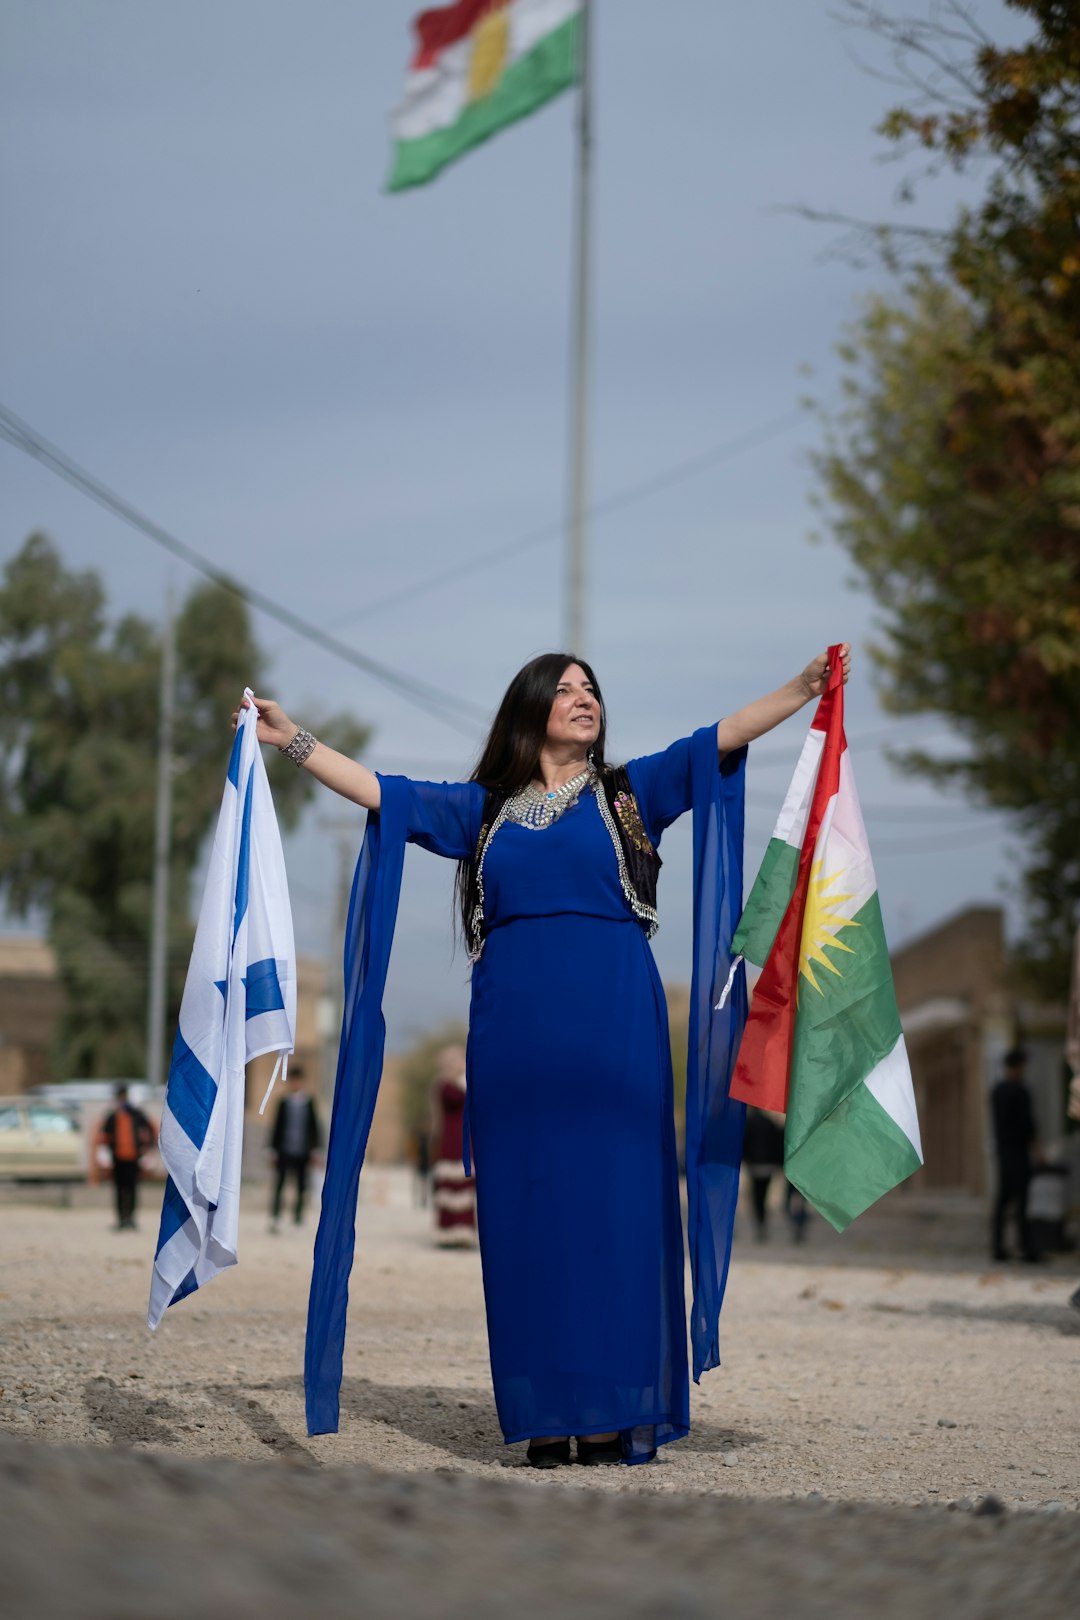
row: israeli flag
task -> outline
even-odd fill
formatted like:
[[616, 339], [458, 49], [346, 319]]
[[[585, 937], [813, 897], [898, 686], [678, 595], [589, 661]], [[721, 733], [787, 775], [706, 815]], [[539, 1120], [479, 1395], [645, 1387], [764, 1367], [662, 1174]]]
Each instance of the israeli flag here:
[[244, 705], [235, 738], [179, 1018], [160, 1133], [159, 1151], [168, 1173], [150, 1295], [148, 1326], [156, 1329], [166, 1309], [236, 1262], [246, 1063], [259, 1055], [277, 1051], [283, 1061], [293, 1049], [296, 1017], [295, 950], [283, 854], [264, 763], [256, 737], [257, 713]]

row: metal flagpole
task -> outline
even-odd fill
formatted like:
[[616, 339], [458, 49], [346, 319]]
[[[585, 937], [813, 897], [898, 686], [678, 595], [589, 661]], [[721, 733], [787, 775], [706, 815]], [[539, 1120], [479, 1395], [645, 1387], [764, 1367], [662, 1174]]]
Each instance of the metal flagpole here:
[[147, 1077], [151, 1086], [158, 1087], [164, 1083], [165, 1028], [167, 981], [168, 895], [171, 836], [172, 745], [175, 696], [175, 636], [173, 591], [170, 585], [166, 592], [165, 619], [161, 665], [152, 918], [147, 1025]]
[[585, 639], [586, 536], [588, 392], [590, 226], [591, 106], [591, 1], [582, 0], [580, 34], [580, 85], [577, 125], [577, 187], [575, 219], [574, 296], [572, 323], [572, 409], [568, 464], [564, 615], [564, 649], [586, 655]]

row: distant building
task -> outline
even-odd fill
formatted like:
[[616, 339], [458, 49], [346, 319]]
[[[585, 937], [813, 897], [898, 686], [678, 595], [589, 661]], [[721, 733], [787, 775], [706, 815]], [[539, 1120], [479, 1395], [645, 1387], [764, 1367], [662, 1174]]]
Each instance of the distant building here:
[[54, 1026], [61, 1010], [63, 994], [56, 977], [56, 963], [52, 949], [41, 939], [27, 935], [0, 936], [0, 1095], [14, 1095], [50, 1080], [49, 1055]]
[[[50, 1068], [50, 1050], [54, 1027], [64, 1004], [54, 953], [45, 940], [29, 935], [0, 935], [0, 1095], [14, 1095], [62, 1079], [81, 1077], [56, 1076]], [[325, 1127], [330, 1121], [340, 1028], [340, 1011], [329, 991], [327, 964], [320, 958], [300, 955], [297, 959], [297, 1023], [295, 1060], [303, 1064], [309, 1084], [318, 1099]], [[368, 1146], [367, 1160], [379, 1163], [402, 1162], [406, 1155], [399, 1060], [387, 1056]], [[262, 1120], [257, 1117], [274, 1065], [273, 1056], [249, 1064], [246, 1081], [246, 1110], [250, 1126], [245, 1151], [246, 1166], [257, 1176], [265, 1173], [265, 1143], [259, 1129], [269, 1132], [276, 1105], [272, 1099]]]
[[[993, 1181], [988, 1133], [988, 1092], [1001, 1072], [1003, 1053], [1019, 1039], [1029, 1053], [1028, 1071], [1041, 1141], [1052, 1150], [1065, 1137], [1064, 1006], [1041, 1003], [1019, 995], [1008, 974], [1002, 909], [979, 905], [961, 911], [895, 952], [892, 958], [899, 1008], [912, 1067], [926, 1166], [908, 1186], [985, 1195]], [[52, 949], [42, 940], [23, 935], [0, 936], [0, 1095], [17, 1093], [51, 1080], [48, 1049], [63, 1000]], [[328, 1125], [335, 1077], [340, 1016], [322, 958], [298, 957], [297, 1052]], [[370, 1162], [403, 1162], [407, 1147], [398, 1059], [387, 1057], [368, 1148]], [[681, 1133], [688, 990], [670, 985], [667, 989]], [[262, 1058], [248, 1067], [247, 1113], [257, 1114], [274, 1062]]]
[[1031, 1089], [1040, 1138], [1048, 1149], [1060, 1145], [1065, 1134], [1063, 1049], [1066, 1007], [1041, 1003], [1020, 994], [1008, 971], [1002, 909], [994, 906], [970, 906], [894, 952], [892, 962], [901, 1019], [912, 1068], [926, 1166], [909, 1184], [916, 1189], [954, 1190], [982, 1196], [992, 1187], [992, 1145], [989, 1140], [988, 1093], [1001, 1074], [1004, 1052], [1019, 1041], [1028, 1053], [1027, 1078]]

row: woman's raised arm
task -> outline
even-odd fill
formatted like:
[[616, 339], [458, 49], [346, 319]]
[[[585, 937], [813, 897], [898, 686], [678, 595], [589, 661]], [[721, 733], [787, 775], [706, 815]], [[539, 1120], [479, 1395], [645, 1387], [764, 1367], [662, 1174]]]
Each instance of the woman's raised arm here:
[[[366, 767], [322, 743], [315, 741], [314, 746], [304, 759], [301, 767], [333, 791], [366, 809], [378, 811], [381, 801], [381, 791], [378, 777]], [[254, 697], [251, 701], [258, 712], [257, 735], [259, 742], [275, 746], [280, 750], [288, 747], [301, 730], [275, 701]], [[234, 732], [239, 722], [240, 707], [232, 716]]]
[[[718, 748], [721, 754], [737, 749], [761, 736], [791, 716], [809, 701], [823, 695], [830, 675], [827, 652], [814, 658], [798, 676], [773, 692], [752, 702], [720, 722], [717, 729]], [[846, 685], [849, 676], [851, 657], [849, 644], [842, 644], [843, 680]]]

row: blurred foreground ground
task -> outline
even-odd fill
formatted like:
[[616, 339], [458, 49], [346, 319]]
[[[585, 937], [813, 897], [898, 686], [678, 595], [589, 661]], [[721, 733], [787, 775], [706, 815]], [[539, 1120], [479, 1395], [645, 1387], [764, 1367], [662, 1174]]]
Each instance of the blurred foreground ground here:
[[723, 1366], [694, 1391], [692, 1434], [644, 1468], [529, 1470], [520, 1447], [502, 1447], [488, 1380], [478, 1255], [436, 1250], [403, 1171], [365, 1172], [338, 1435], [309, 1439], [303, 1421], [303, 1336], [314, 1221], [270, 1235], [259, 1188], [246, 1201], [240, 1266], [171, 1312], [155, 1337], [143, 1325], [160, 1189], [144, 1189], [139, 1233], [112, 1232], [107, 1189], [82, 1190], [68, 1209], [38, 1191], [0, 1190], [0, 1510], [6, 1553], [0, 1564], [0, 1613], [48, 1620], [165, 1620], [180, 1615], [291, 1617], [559, 1614], [893, 1617], [932, 1602], [956, 1616], [1071, 1615], [1080, 1583], [1080, 1313], [1067, 1306], [1080, 1266], [984, 1268], [981, 1223], [964, 1210], [865, 1220], [841, 1240], [816, 1221], [805, 1245], [794, 1247], [777, 1216], [773, 1242], [759, 1246], [740, 1233], [722, 1324]]

